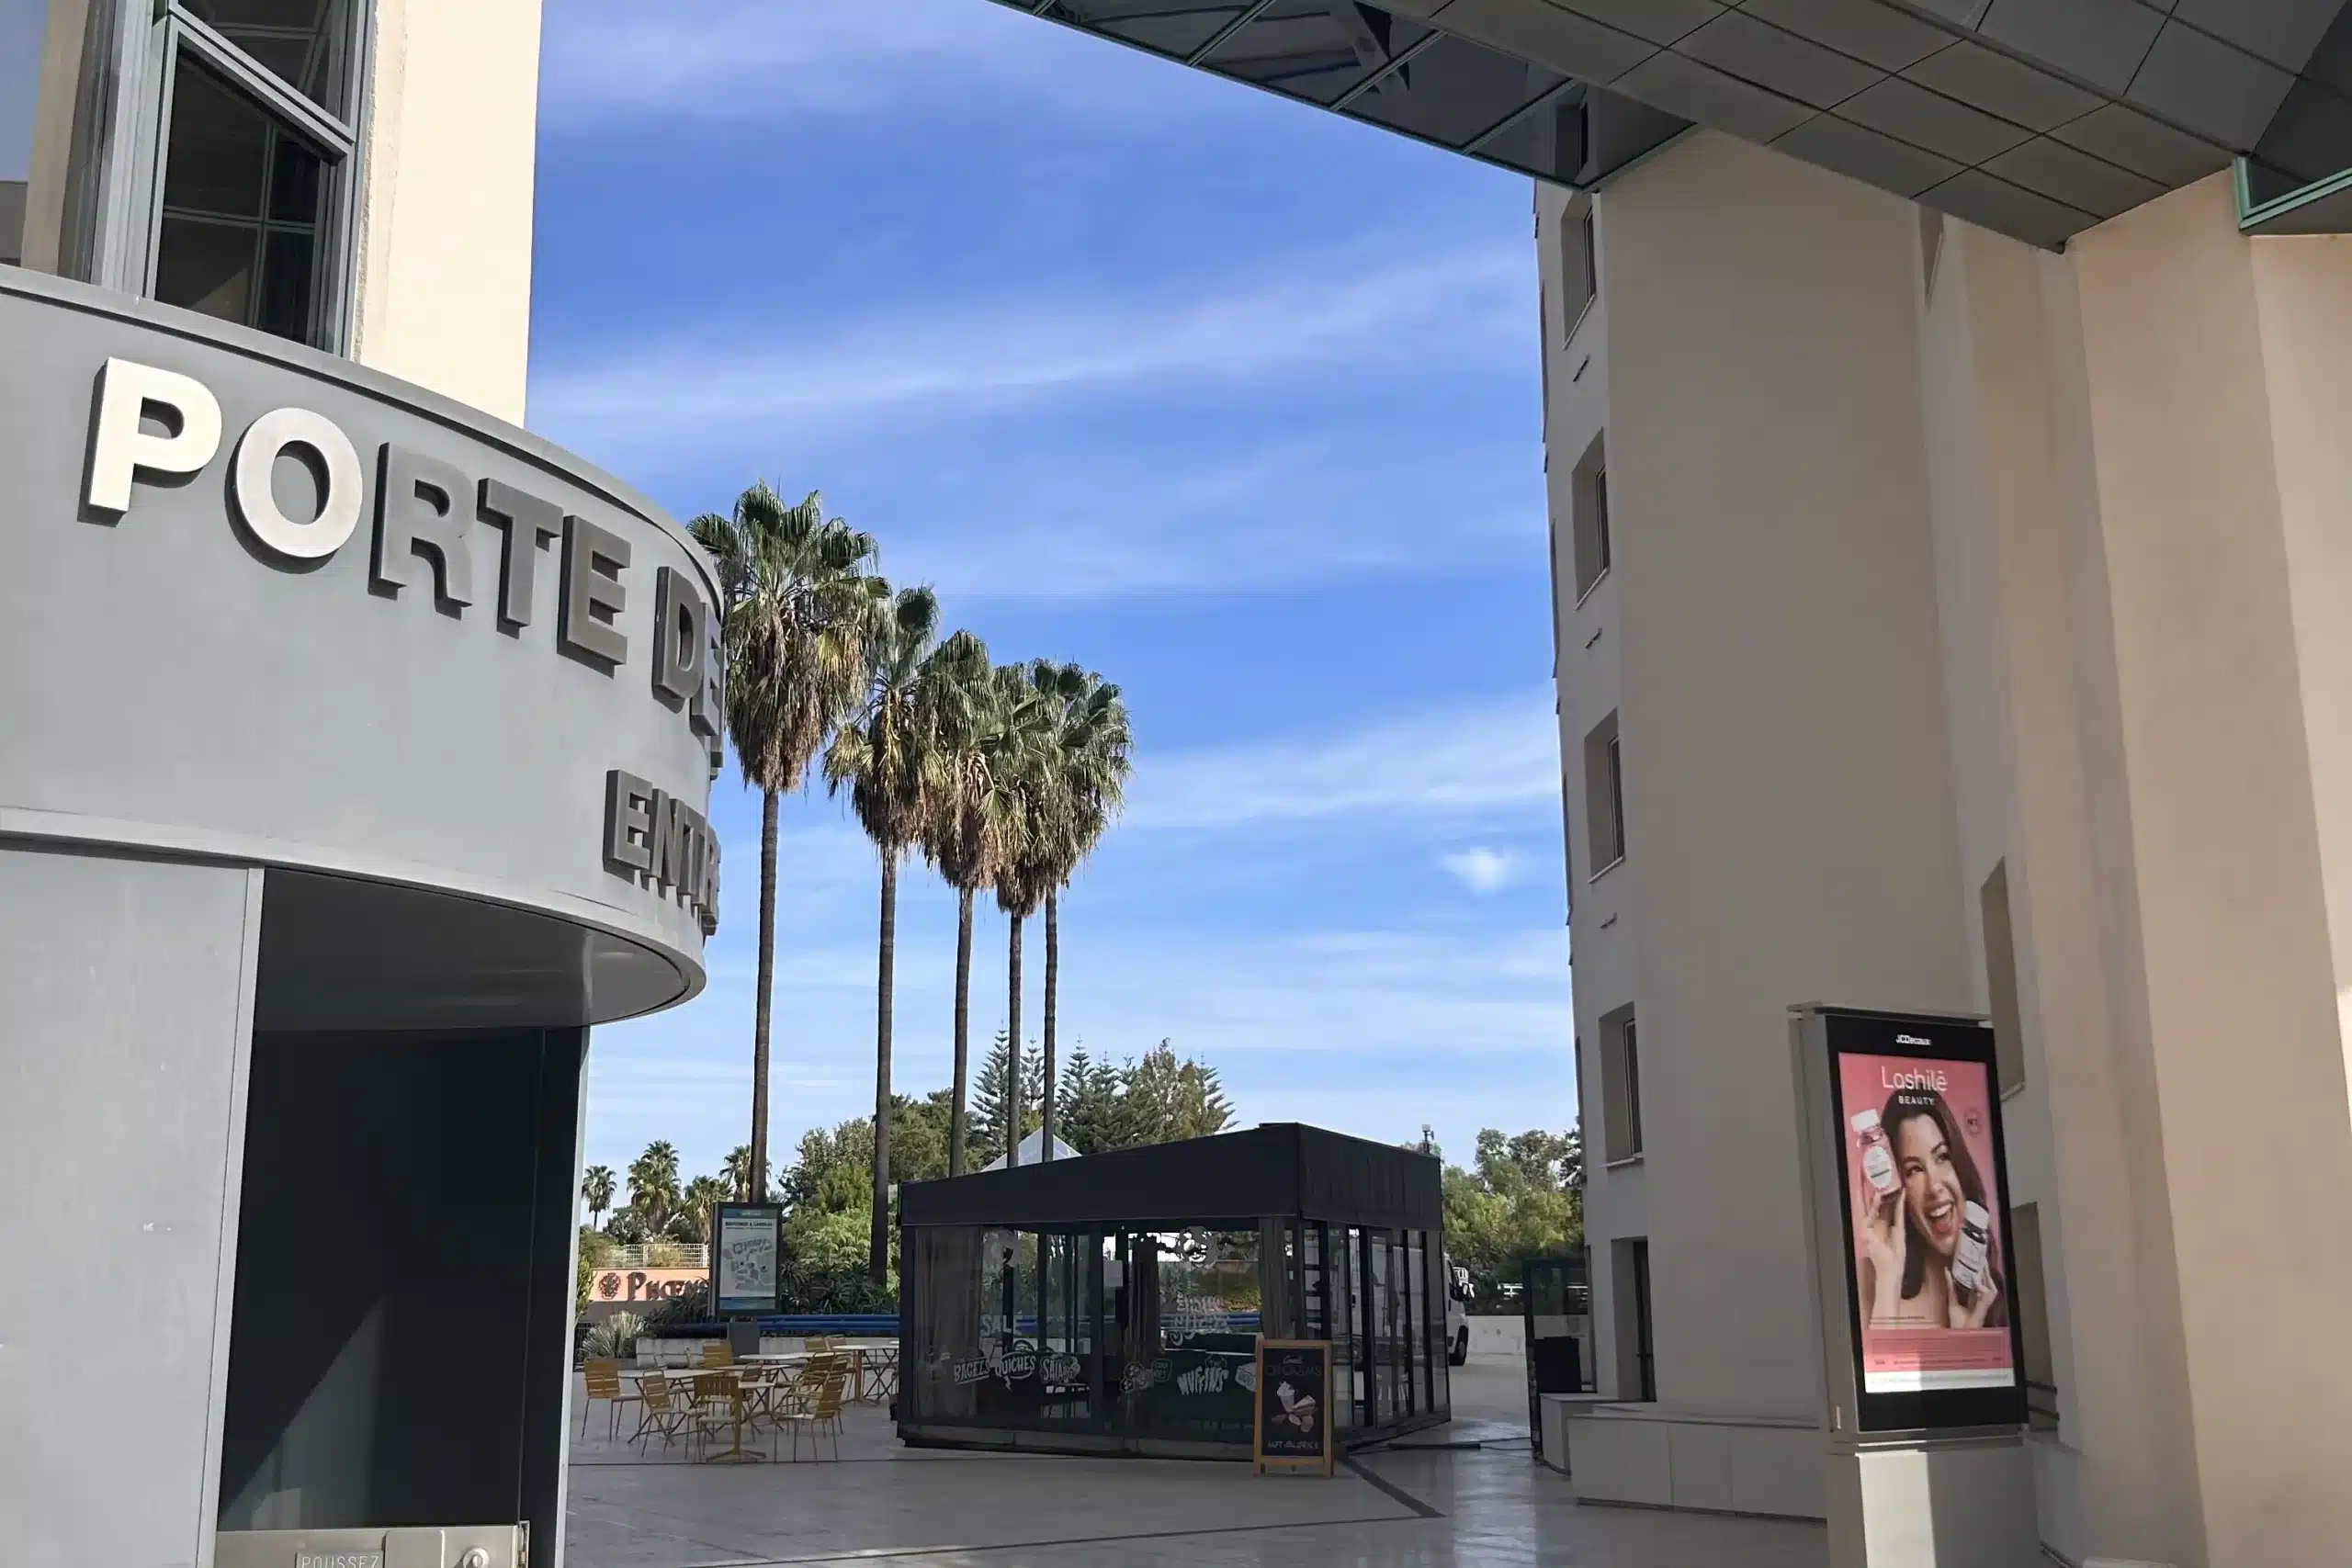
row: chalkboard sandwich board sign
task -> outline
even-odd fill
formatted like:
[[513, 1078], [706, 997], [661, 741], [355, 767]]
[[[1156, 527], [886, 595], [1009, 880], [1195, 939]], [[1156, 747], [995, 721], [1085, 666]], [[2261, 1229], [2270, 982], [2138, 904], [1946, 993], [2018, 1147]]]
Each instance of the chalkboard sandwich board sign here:
[[1332, 1342], [1317, 1340], [1260, 1339], [1255, 1368], [1255, 1412], [1253, 1443], [1253, 1472], [1262, 1472], [1272, 1466], [1314, 1468], [1326, 1476], [1333, 1475], [1336, 1455], [1331, 1406]]

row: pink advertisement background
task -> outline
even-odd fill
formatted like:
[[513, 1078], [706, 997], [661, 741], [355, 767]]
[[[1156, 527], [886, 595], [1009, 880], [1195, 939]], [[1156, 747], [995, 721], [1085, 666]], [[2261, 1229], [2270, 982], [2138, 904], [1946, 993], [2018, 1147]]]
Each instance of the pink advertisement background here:
[[[1942, 1093], [1983, 1180], [1997, 1245], [1996, 1258], [2008, 1307], [2015, 1311], [2009, 1239], [2003, 1226], [2005, 1195], [1995, 1160], [1991, 1115], [1991, 1072], [1978, 1063], [1889, 1055], [1850, 1055], [1838, 1057], [1843, 1102], [1847, 1205], [1850, 1213], [1860, 1184], [1860, 1140], [1852, 1128], [1852, 1118], [1865, 1109], [1883, 1112], [1894, 1090], [1888, 1081], [1905, 1072], [1943, 1075]], [[1909, 1375], [1920, 1372], [1987, 1373], [1976, 1386], [2012, 1386], [2015, 1379], [2011, 1337], [2007, 1328], [1939, 1329], [1863, 1329], [1862, 1350], [1865, 1392], [1891, 1392], [1917, 1386]], [[1856, 1285], [1864, 1278], [1865, 1262], [1859, 1233], [1854, 1240]], [[1872, 1374], [1887, 1381], [1873, 1388]]]

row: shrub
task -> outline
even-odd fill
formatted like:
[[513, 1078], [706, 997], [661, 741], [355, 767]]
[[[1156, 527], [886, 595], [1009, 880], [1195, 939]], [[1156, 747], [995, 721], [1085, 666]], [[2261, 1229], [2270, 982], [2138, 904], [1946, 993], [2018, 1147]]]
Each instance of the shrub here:
[[634, 1356], [637, 1341], [644, 1326], [642, 1320], [628, 1313], [618, 1313], [604, 1319], [590, 1327], [584, 1341], [584, 1355], [592, 1359], [627, 1359]]
[[709, 1294], [707, 1281], [697, 1280], [689, 1284], [681, 1294], [665, 1299], [651, 1308], [643, 1321], [648, 1326], [662, 1326], [684, 1323], [702, 1323], [710, 1321]]

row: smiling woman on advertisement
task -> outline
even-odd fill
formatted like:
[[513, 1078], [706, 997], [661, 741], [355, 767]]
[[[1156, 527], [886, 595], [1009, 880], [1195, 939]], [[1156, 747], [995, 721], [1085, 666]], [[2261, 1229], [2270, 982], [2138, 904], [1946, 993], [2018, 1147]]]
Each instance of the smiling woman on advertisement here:
[[[2007, 1321], [2001, 1258], [1991, 1219], [1994, 1204], [1975, 1160], [1944, 1097], [1932, 1088], [1899, 1088], [1889, 1097], [1871, 1129], [1869, 1111], [1855, 1119], [1866, 1153], [1858, 1171], [1855, 1229], [1864, 1255], [1860, 1293], [1865, 1329], [2004, 1327]], [[1876, 1157], [1873, 1145], [1883, 1147], [1888, 1157]]]

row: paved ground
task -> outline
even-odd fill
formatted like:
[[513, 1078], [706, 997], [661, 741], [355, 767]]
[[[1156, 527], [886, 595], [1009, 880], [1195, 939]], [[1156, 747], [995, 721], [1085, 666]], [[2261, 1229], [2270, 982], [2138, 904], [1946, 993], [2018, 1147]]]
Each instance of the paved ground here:
[[[566, 1560], [571, 1568], [748, 1568], [900, 1562], [910, 1568], [1823, 1568], [1826, 1542], [1819, 1527], [1577, 1506], [1563, 1477], [1532, 1462], [1527, 1444], [1523, 1372], [1505, 1361], [1456, 1372], [1456, 1424], [1362, 1456], [1337, 1478], [1250, 1475], [1246, 1466], [1214, 1462], [970, 1454], [900, 1449], [881, 1413], [868, 1406], [850, 1415], [840, 1461], [724, 1466], [688, 1463], [683, 1450], [648, 1456], [605, 1440], [601, 1410], [574, 1452]], [[1430, 1445], [1471, 1439], [1481, 1447], [1456, 1450]]]

